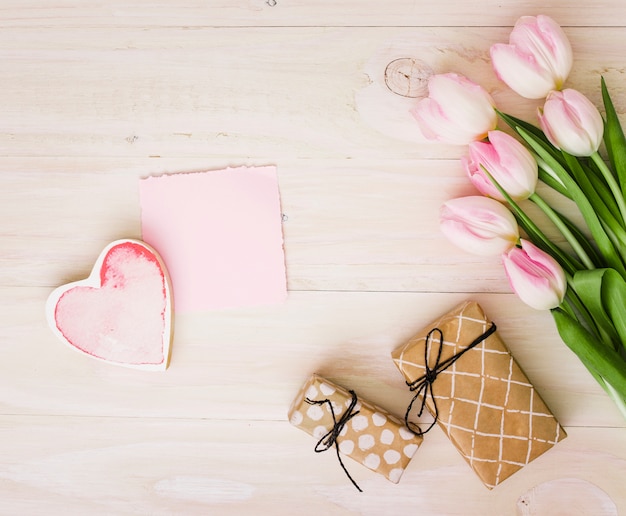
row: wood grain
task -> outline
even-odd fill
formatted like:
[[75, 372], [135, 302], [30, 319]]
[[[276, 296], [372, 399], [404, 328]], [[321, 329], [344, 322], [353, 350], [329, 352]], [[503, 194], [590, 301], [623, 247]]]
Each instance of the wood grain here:
[[[457, 71], [479, 82], [490, 91], [501, 109], [534, 122], [537, 103], [522, 100], [496, 79], [488, 59], [489, 44], [507, 39], [509, 29], [480, 27], [407, 29], [372, 27], [359, 28], [287, 27], [279, 28], [231, 28], [187, 30], [172, 28], [132, 28], [115, 30], [98, 28], [10, 28], [0, 32], [0, 58], [8, 68], [0, 78], [0, 110], [5, 114], [0, 129], [0, 156], [151, 157], [214, 157], [229, 162], [246, 158], [267, 161], [310, 158], [373, 159], [388, 158], [425, 159], [459, 157], [461, 148], [425, 144], [407, 111], [420, 99], [397, 95], [388, 89], [383, 76], [389, 63], [399, 58], [416, 58], [438, 73]], [[626, 111], [626, 88], [623, 84], [622, 28], [603, 28], [601, 42], [593, 30], [577, 28], [568, 29], [576, 54], [576, 65], [569, 84], [586, 92], [593, 101], [600, 101], [600, 74], [604, 75], [613, 92], [620, 115]]]
[[[0, 444], [0, 513], [36, 515], [377, 514], [472, 515], [618, 514], [626, 512], [624, 418], [557, 336], [550, 314], [525, 307], [511, 292], [498, 259], [473, 257], [451, 246], [438, 231], [438, 210], [444, 200], [473, 193], [458, 163], [464, 148], [425, 144], [408, 112], [423, 94], [429, 74], [456, 70], [485, 85], [502, 109], [532, 121], [538, 103], [520, 99], [495, 78], [488, 59], [489, 44], [505, 40], [517, 16], [541, 12], [557, 19], [571, 39], [576, 59], [568, 84], [600, 103], [600, 75], [607, 80], [620, 118], [626, 123], [625, 44], [626, 6], [621, 0], [575, 5], [562, 0], [551, 2], [365, 1], [244, 0], [239, 2], [186, 0], [80, 1], [5, 0], [0, 4]], [[59, 343], [46, 325], [43, 304], [56, 286], [86, 277], [103, 246], [118, 238], [141, 238], [138, 182], [149, 175], [270, 164], [278, 166], [289, 295], [284, 305], [176, 316], [171, 366], [165, 374], [132, 371], [89, 360]], [[304, 380], [315, 371], [402, 416], [411, 397], [388, 353], [427, 323], [468, 297], [476, 299], [496, 322], [505, 342], [570, 437], [492, 491], [487, 491], [439, 429], [432, 430], [397, 486], [353, 463], [347, 467], [366, 492], [356, 493], [332, 454], [314, 454], [312, 438], [287, 424], [286, 410]], [[550, 200], [571, 213], [572, 205], [553, 195]]]
[[[345, 476], [332, 453], [314, 454], [310, 436], [283, 422], [250, 421], [245, 426], [233, 421], [195, 419], [31, 417], [3, 416], [0, 420], [1, 451], [6, 464], [0, 474], [0, 485], [3, 491], [0, 508], [3, 513], [42, 514], [44, 499], [47, 514], [154, 514], [292, 514], [296, 511], [308, 514], [351, 514], [376, 515], [418, 508], [422, 514], [463, 516], [469, 514], [493, 516], [515, 514], [518, 496], [538, 485], [549, 491], [553, 480], [584, 478], [586, 483], [599, 487], [620, 512], [599, 511], [588, 514], [603, 516], [619, 514], [624, 510], [622, 477], [625, 473], [623, 430], [604, 428], [575, 428], [550, 455], [539, 458], [493, 491], [487, 491], [441, 432], [434, 433], [410, 463], [400, 483], [396, 485], [351, 461], [345, 463], [364, 492], [358, 493]], [[547, 511], [530, 514], [551, 514], [554, 509], [576, 514], [577, 492], [564, 492], [552, 483], [552, 494], [559, 494]], [[10, 448], [6, 442], [18, 443]]]
[[305, 0], [243, 0], [235, 3], [227, 0], [187, 0], [183, 3], [149, 0], [112, 0], [94, 5], [86, 0], [76, 1], [71, 4], [58, 4], [32, 0], [4, 0], [0, 12], [0, 23], [6, 26], [23, 27], [79, 26], [84, 27], [127, 27], [174, 26], [178, 27], [323, 26], [491, 26], [511, 26], [519, 16], [542, 13], [558, 19], [563, 26], [616, 26], [623, 20], [626, 12], [624, 5], [618, 1], [605, 2], [600, 7], [591, 2], [578, 4], [574, 10], [570, 2], [559, 0], [545, 4], [538, 4], [532, 0], [484, 0], [478, 8], [475, 4], [450, 0], [444, 0], [434, 3], [421, 0], [394, 0], [388, 3], [377, 0], [348, 0], [341, 2], [322, 0], [312, 3]]

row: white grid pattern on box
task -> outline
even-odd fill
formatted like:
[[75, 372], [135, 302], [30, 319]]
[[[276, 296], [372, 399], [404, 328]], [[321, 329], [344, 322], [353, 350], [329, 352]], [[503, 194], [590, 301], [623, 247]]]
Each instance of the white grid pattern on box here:
[[[506, 381], [507, 385], [504, 406], [496, 408], [501, 411], [501, 430], [499, 435], [492, 435], [499, 439], [498, 453], [499, 465], [496, 474], [496, 485], [499, 481], [503, 462], [502, 456], [505, 439], [511, 439], [519, 437], [517, 436], [504, 435], [504, 417], [506, 412], [505, 408], [508, 401], [508, 397], [511, 386], [511, 380], [513, 372], [513, 358], [509, 355], [508, 377]], [[531, 391], [529, 398], [528, 429], [527, 442], [527, 451], [524, 463], [528, 463], [532, 450], [532, 428], [533, 418], [535, 414], [533, 410], [534, 393], [534, 389], [529, 383], [528, 386]], [[485, 355], [485, 344], [484, 340], [479, 347], [481, 354], [481, 390], [477, 401], [474, 425], [474, 430], [478, 425], [478, 420], [481, 410], [481, 404], [485, 381], [484, 377]], [[474, 456], [477, 431], [473, 430], [472, 434], [470, 454], [468, 458], [471, 466], [476, 461], [481, 461], [483, 458]], [[463, 311], [458, 316], [457, 335], [460, 336], [463, 324], [468, 318], [463, 317]], [[450, 424], [453, 418], [454, 406], [454, 401], [450, 409], [448, 424]], [[484, 332], [486, 328], [486, 321], [478, 321], [471, 319], [472, 322], [478, 322]], [[453, 389], [451, 396], [455, 394]], [[525, 465], [516, 463], [515, 465]]]
[[[464, 427], [458, 425], [450, 424], [449, 428], [468, 433], [468, 434], [472, 433], [479, 436], [484, 437], [501, 437], [501, 433], [494, 433], [480, 432], [475, 430], [475, 429]], [[532, 436], [529, 439], [527, 436], [505, 435], [503, 437], [508, 439], [515, 440], [531, 440], [540, 443], [554, 444], [559, 441], [557, 436], [555, 440], [547, 439], [542, 439], [538, 437]]]
[[[456, 360], [449, 368], [438, 374], [450, 376], [450, 396], [438, 396], [433, 392], [434, 402], [448, 400], [450, 404], [447, 418], [440, 417], [440, 422], [449, 436], [452, 429], [471, 434], [471, 446], [469, 454], [461, 452], [471, 465], [475, 462], [499, 463], [496, 475], [496, 486], [499, 482], [503, 464], [509, 464], [521, 468], [531, 460], [533, 443], [555, 444], [559, 437], [559, 428], [557, 423], [555, 440], [543, 439], [533, 436], [533, 421], [534, 417], [552, 418], [551, 414], [534, 412], [535, 390], [531, 383], [513, 379], [515, 363], [513, 358], [507, 350], [487, 349], [485, 340], [474, 348], [481, 353], [480, 361], [481, 367], [480, 373], [459, 371]], [[480, 335], [486, 331], [488, 321], [466, 316], [462, 312], [457, 316], [458, 320], [455, 342], [442, 338], [441, 347], [453, 347], [453, 355], [466, 348], [458, 345], [465, 322], [478, 325], [483, 330], [474, 332]], [[482, 407], [500, 411], [500, 433], [491, 433], [476, 431]], [[486, 374], [485, 366], [487, 354], [509, 355], [507, 378]], [[468, 399], [456, 395], [457, 381], [463, 377], [480, 378], [480, 388], [477, 399]], [[527, 449], [524, 462], [506, 460], [502, 457], [506, 440], [527, 441]], [[473, 428], [462, 427], [453, 423], [456, 404], [469, 404], [476, 407]], [[506, 390], [503, 405], [483, 402], [486, 382], [506, 382]], [[530, 390], [528, 409], [507, 409], [512, 385], [520, 386]], [[477, 438], [497, 438], [499, 442], [497, 458], [485, 458], [475, 456]], [[507, 415], [526, 416], [528, 435], [505, 435], [505, 420]], [[404, 358], [405, 351], [417, 343], [411, 340], [404, 348], [399, 357], [398, 364], [403, 371], [406, 365], [425, 372], [426, 368], [424, 364], [417, 364]], [[436, 327], [442, 322], [439, 321], [432, 326]], [[426, 346], [426, 337], [423, 337], [424, 342]]]

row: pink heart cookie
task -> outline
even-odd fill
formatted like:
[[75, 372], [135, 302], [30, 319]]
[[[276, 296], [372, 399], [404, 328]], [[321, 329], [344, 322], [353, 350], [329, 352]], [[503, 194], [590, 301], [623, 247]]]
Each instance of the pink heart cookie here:
[[46, 315], [51, 328], [60, 339], [74, 349], [95, 358], [119, 365], [146, 370], [165, 370], [168, 366], [171, 336], [172, 305], [169, 281], [166, 268], [156, 251], [142, 241], [126, 239], [113, 242], [104, 249], [98, 258], [88, 278], [61, 286], [53, 291], [47, 300]]

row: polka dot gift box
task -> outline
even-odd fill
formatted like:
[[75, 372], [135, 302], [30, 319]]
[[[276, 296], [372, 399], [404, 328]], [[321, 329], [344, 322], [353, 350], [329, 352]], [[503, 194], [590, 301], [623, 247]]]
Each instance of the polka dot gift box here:
[[[417, 385], [427, 374], [427, 365], [431, 376], [436, 371], [424, 403], [431, 414], [437, 415], [437, 422], [464, 458], [488, 488], [492, 488], [547, 451], [566, 436], [564, 431], [512, 356], [477, 302], [466, 301], [426, 327], [407, 342], [392, 352], [392, 358], [409, 385]], [[449, 366], [445, 368], [434, 366], [437, 363]]]
[[[337, 446], [342, 455], [348, 456], [374, 471], [383, 475], [392, 482], [397, 483], [409, 462], [422, 442], [422, 438], [407, 429], [404, 422], [390, 414], [385, 410], [357, 397], [353, 391], [349, 391], [315, 374], [303, 386], [289, 409], [288, 416], [291, 424], [307, 432], [319, 441], [315, 451], [320, 451]], [[333, 430], [337, 431], [336, 444], [327, 438], [333, 435]]]

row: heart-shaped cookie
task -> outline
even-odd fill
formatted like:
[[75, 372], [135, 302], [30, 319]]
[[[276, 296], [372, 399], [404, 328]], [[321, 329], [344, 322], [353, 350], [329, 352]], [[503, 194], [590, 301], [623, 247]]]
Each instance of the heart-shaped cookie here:
[[49, 324], [56, 335], [73, 349], [97, 359], [118, 365], [147, 370], [166, 370], [169, 360], [172, 310], [171, 291], [166, 267], [156, 251], [146, 244], [137, 240], [126, 239], [112, 242], [100, 254], [88, 278], [61, 286], [52, 292], [46, 303], [46, 313]]

